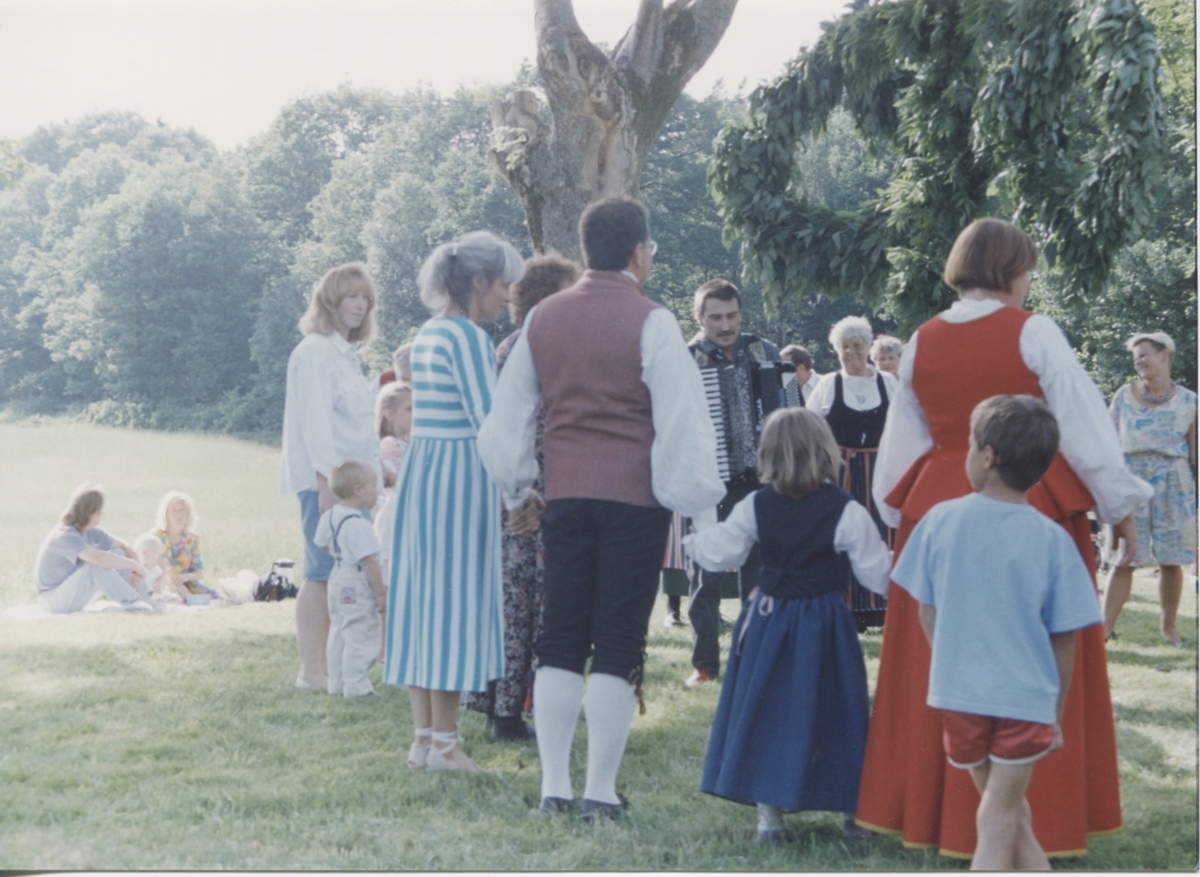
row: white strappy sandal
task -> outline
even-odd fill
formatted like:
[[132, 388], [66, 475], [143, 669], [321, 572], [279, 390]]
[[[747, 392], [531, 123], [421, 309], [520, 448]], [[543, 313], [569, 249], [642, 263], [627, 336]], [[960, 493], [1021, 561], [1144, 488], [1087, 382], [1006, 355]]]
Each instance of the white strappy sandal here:
[[414, 741], [410, 747], [406, 765], [413, 770], [422, 770], [426, 769], [430, 746], [429, 742], [423, 744], [417, 741], [422, 737], [429, 738], [433, 733], [433, 728], [414, 729]]
[[425, 764], [426, 771], [458, 771], [472, 773], [483, 772], [480, 767], [458, 747], [459, 738], [456, 730], [448, 732], [433, 731], [431, 735], [431, 742]]

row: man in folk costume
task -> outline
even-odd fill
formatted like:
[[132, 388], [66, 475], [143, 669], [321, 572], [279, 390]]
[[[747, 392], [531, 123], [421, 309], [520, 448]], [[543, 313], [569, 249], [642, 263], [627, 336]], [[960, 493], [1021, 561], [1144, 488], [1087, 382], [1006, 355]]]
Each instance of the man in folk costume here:
[[[493, 409], [481, 428], [479, 446], [486, 468], [501, 487], [507, 508], [518, 508], [527, 499], [537, 468], [534, 456], [534, 423], [539, 404], [545, 406], [544, 451], [545, 508], [541, 522], [545, 551], [545, 591], [542, 632], [535, 647], [537, 668], [534, 685], [538, 747], [543, 772], [541, 811], [576, 809], [569, 773], [571, 746], [582, 705], [588, 728], [587, 780], [578, 812], [587, 817], [623, 815], [628, 803], [616, 792], [616, 778], [640, 696], [648, 622], [654, 603], [672, 509], [704, 524], [715, 522], [715, 506], [726, 493], [716, 467], [715, 431], [708, 416], [700, 378], [673, 314], [647, 297], [642, 286], [649, 274], [656, 245], [649, 235], [648, 214], [640, 202], [616, 197], [591, 204], [580, 219], [580, 239], [588, 269], [576, 284], [544, 300], [529, 315], [497, 385]], [[585, 694], [584, 672], [589, 656], [592, 661]]]

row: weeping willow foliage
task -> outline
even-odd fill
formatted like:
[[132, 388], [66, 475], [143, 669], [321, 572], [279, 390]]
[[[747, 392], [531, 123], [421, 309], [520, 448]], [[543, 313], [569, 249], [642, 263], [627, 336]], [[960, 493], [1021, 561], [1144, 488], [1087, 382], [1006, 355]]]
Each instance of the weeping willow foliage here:
[[[819, 42], [796, 57], [782, 76], [752, 93], [748, 121], [726, 128], [719, 137], [708, 183], [724, 218], [726, 242], [741, 243], [748, 273], [763, 283], [768, 299], [849, 294], [896, 319], [905, 331], [948, 304], [954, 295], [939, 279], [944, 260], [958, 231], [980, 215], [1003, 215], [1026, 230], [1039, 243], [1048, 266], [1063, 272], [1080, 299], [1104, 289], [1115, 255], [1149, 217], [1154, 177], [1162, 157], [1164, 120], [1157, 84], [1158, 44], [1152, 27], [1133, 0], [900, 0], [864, 6], [825, 26]], [[832, 110], [843, 105], [872, 149], [889, 152], [898, 159], [888, 184], [853, 210], [835, 211], [798, 194], [796, 148], [823, 135]]]

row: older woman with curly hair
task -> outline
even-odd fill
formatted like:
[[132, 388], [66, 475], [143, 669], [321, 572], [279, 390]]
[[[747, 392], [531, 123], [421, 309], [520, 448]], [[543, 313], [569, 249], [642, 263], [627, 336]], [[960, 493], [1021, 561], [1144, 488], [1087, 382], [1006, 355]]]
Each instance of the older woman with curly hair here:
[[[531, 686], [533, 648], [540, 625], [543, 590], [543, 550], [540, 529], [533, 533], [518, 533], [511, 528], [509, 513], [505, 512], [502, 541], [504, 624], [504, 676], [490, 684], [487, 691], [463, 694], [463, 705], [470, 709], [488, 713], [492, 742], [535, 739], [534, 730], [521, 719]], [[522, 328], [526, 316], [541, 300], [573, 284], [583, 269], [576, 263], [552, 253], [525, 260], [525, 276], [512, 286], [511, 321]], [[542, 440], [546, 415], [543, 410], [538, 413], [535, 452], [539, 473], [533, 484], [535, 490], [543, 494], [542, 467]], [[497, 377], [523, 329], [519, 328], [500, 343], [496, 351]]]
[[1104, 608], [1106, 636], [1113, 637], [1116, 621], [1130, 593], [1134, 568], [1145, 567], [1156, 561], [1159, 567], [1160, 635], [1176, 648], [1184, 645], [1176, 629], [1176, 617], [1182, 591], [1183, 567], [1196, 561], [1196, 491], [1189, 465], [1196, 463], [1197, 394], [1170, 379], [1175, 350], [1174, 340], [1165, 332], [1135, 334], [1127, 343], [1140, 380], [1121, 387], [1113, 397], [1109, 410], [1119, 435], [1127, 466], [1156, 490], [1149, 503], [1133, 511], [1137, 532], [1137, 551], [1130, 563], [1114, 565], [1107, 584]]
[[[870, 324], [865, 317], [849, 316], [837, 322], [830, 331], [829, 339], [842, 367], [822, 377], [806, 403], [807, 407], [825, 416], [842, 452], [841, 487], [869, 510], [882, 536], [891, 541], [888, 529], [881, 518], [871, 495], [872, 476], [877, 452], [888, 414], [889, 405], [898, 388], [895, 377], [881, 369], [873, 369], [868, 363], [868, 356], [874, 337]], [[860, 630], [880, 626], [884, 623], [886, 600], [852, 579], [850, 586], [851, 607]]]
[[327, 602], [327, 583], [334, 559], [313, 542], [319, 517], [337, 502], [328, 484], [329, 472], [342, 460], [358, 460], [380, 469], [378, 440], [374, 428], [374, 392], [363, 373], [357, 347], [374, 336], [375, 289], [365, 265], [348, 263], [329, 270], [312, 288], [308, 309], [298, 323], [304, 338], [293, 351], [288, 362], [282, 445], [281, 492], [298, 494], [305, 543], [304, 580], [296, 601], [296, 621], [300, 668], [295, 687], [324, 690], [327, 684], [326, 647], [330, 623]]

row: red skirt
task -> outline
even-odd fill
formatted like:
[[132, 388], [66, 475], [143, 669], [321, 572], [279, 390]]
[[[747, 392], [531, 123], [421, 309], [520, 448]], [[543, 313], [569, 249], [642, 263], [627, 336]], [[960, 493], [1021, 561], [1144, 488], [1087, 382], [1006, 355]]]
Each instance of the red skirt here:
[[[942, 746], [941, 712], [926, 705], [930, 651], [918, 619], [918, 602], [894, 583], [890, 584], [879, 671], [856, 814], [858, 823], [880, 833], [900, 835], [906, 847], [936, 848], [944, 855], [970, 859], [976, 846], [975, 817], [979, 799], [968, 771], [949, 767]], [[1062, 724], [1065, 746], [1038, 762], [1026, 795], [1032, 807], [1034, 833], [1048, 856], [1073, 856], [1085, 854], [1088, 836], [1112, 833], [1122, 828], [1116, 746], [1102, 624], [1077, 631], [1075, 665]], [[1086, 513], [1076, 513], [1060, 522], [1072, 536], [1094, 578], [1091, 536]], [[903, 518], [895, 548], [898, 557], [916, 522]]]

